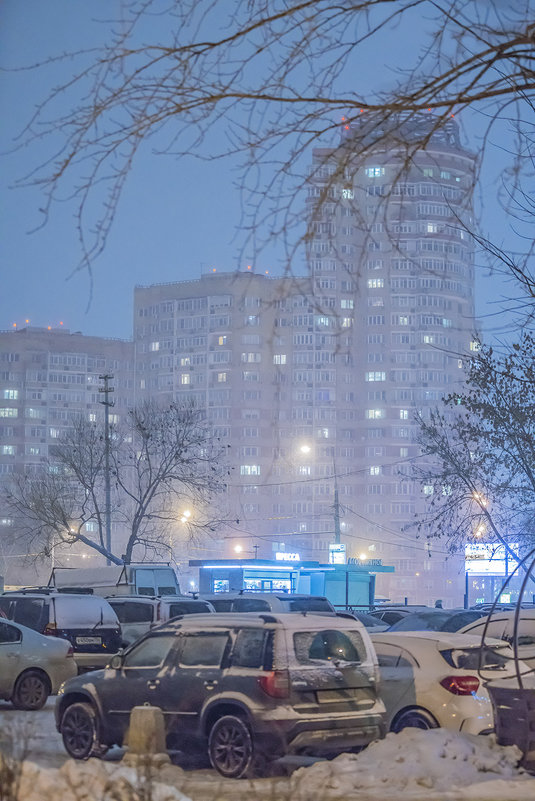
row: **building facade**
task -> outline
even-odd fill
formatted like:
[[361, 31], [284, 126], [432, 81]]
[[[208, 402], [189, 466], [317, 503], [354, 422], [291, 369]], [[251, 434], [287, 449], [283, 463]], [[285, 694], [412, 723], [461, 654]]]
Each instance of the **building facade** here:
[[[0, 484], [5, 485], [17, 471], [35, 475], [48, 463], [54, 444], [71, 423], [73, 416], [82, 415], [91, 421], [104, 417], [103, 396], [99, 389], [103, 384], [100, 375], [113, 375], [110, 385], [114, 389], [112, 397], [114, 406], [111, 410], [111, 421], [116, 422], [125, 414], [134, 397], [133, 344], [125, 341], [88, 336], [58, 328], [51, 329], [28, 327], [0, 332]], [[0, 572], [10, 584], [47, 580], [51, 565], [39, 561], [32, 567], [31, 555], [24, 550], [25, 544], [17, 537], [16, 522], [4, 508], [0, 513]], [[75, 554], [57, 553], [57, 559], [75, 558]], [[84, 558], [89, 558], [92, 552], [84, 550]], [[74, 550], [81, 553], [83, 549], [78, 546]]]
[[[228, 557], [236, 546], [244, 556], [269, 556], [284, 550], [324, 562], [332, 542], [344, 544], [347, 557], [379, 560], [395, 567], [395, 574], [378, 576], [377, 593], [397, 601], [462, 603], [464, 580], [463, 560], [449, 556], [443, 543], [418, 537], [410, 525], [425, 506], [427, 488], [410, 480], [411, 462], [419, 457], [416, 415], [425, 415], [460, 384], [474, 335], [474, 273], [470, 231], [474, 159], [461, 145], [453, 120], [444, 131], [430, 133], [428, 145], [405, 166], [400, 147], [367, 148], [366, 157], [352, 157], [353, 138], [369, 134], [349, 125], [338, 148], [314, 150], [308, 188], [308, 278], [274, 279], [248, 272], [204, 275], [200, 280], [135, 289], [134, 328], [138, 390], [164, 399], [191, 400], [206, 408], [219, 436], [228, 443], [232, 471], [224, 504], [236, 521], [222, 532], [216, 551]], [[418, 118], [415, 133], [430, 122]], [[410, 140], [410, 126], [402, 138]]]

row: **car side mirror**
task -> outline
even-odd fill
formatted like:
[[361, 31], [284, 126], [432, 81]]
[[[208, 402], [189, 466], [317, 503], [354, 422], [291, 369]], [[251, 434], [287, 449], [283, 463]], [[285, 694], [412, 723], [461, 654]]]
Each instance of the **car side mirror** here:
[[121, 668], [122, 667], [123, 659], [122, 654], [115, 654], [111, 659], [109, 664], [110, 668], [117, 670]]

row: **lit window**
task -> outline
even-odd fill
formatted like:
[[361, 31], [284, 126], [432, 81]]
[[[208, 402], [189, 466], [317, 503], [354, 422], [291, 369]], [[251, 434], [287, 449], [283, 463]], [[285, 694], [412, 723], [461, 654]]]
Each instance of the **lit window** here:
[[15, 446], [13, 445], [5, 445], [1, 447], [1, 451], [2, 455], [15, 455], [16, 451]]
[[96, 413], [92, 412], [90, 412], [88, 416], [89, 422], [95, 422], [97, 421], [97, 417]]
[[375, 476], [382, 474], [382, 467], [377, 465], [374, 465], [369, 467], [369, 474]]
[[341, 308], [344, 309], [353, 309], [354, 307], [354, 303], [353, 299], [341, 299], [340, 304], [341, 302]]
[[217, 380], [219, 383], [226, 382], [227, 380], [227, 374], [226, 372], [222, 372], [217, 374]]
[[300, 465], [298, 469], [299, 475], [310, 476], [311, 474], [311, 467], [307, 465]]
[[191, 378], [190, 374], [185, 373], [187, 374], [181, 374], [180, 377], [180, 384], [183, 385], [189, 385], [191, 382]]
[[449, 179], [451, 178], [451, 174], [449, 171], [443, 170], [440, 173], [440, 177], [444, 179]]
[[423, 342], [426, 344], [433, 344], [435, 340], [435, 336], [430, 334], [427, 334], [423, 336]]
[[409, 414], [408, 410], [404, 409], [400, 409], [399, 414], [400, 419], [406, 420], [409, 418]]
[[286, 355], [284, 354], [275, 354], [273, 357], [273, 363], [277, 365], [282, 365], [286, 364]]
[[341, 322], [341, 326], [345, 328], [346, 327], [351, 327], [353, 324], [353, 318], [348, 317], [344, 317]]
[[18, 390], [12, 389], [4, 389], [2, 395], [3, 399], [12, 400], [17, 400], [19, 394]]
[[470, 344], [470, 350], [474, 352], [478, 352], [481, 348], [481, 343], [478, 341], [471, 341]]
[[366, 409], [366, 419], [381, 419], [385, 417], [386, 413], [384, 409]]
[[384, 279], [382, 278], [373, 278], [367, 280], [367, 286], [369, 289], [382, 288], [384, 287]]
[[434, 489], [433, 485], [426, 484], [423, 488], [424, 495], [428, 496], [433, 494], [434, 493]]
[[365, 380], [368, 382], [377, 382], [386, 381], [386, 373], [379, 371], [373, 371], [365, 373]]
[[181, 357], [180, 360], [180, 366], [182, 367], [186, 367], [190, 366], [191, 362], [191, 360], [189, 356], [187, 357]]
[[408, 457], [408, 448], [406, 447], [400, 447], [399, 451], [400, 455], [400, 457], [404, 458]]
[[0, 408], [0, 417], [17, 417], [18, 415], [18, 410], [15, 408]]
[[228, 339], [227, 335], [222, 335], [218, 337], [218, 343], [219, 345], [223, 345], [227, 344], [227, 339]]
[[424, 168], [423, 171], [423, 176], [426, 177], [433, 177], [433, 169], [431, 168]]
[[398, 324], [401, 325], [408, 325], [409, 323], [409, 319], [407, 316], [401, 315], [400, 315], [398, 319]]
[[343, 190], [342, 188], [342, 198], [345, 199], [353, 199], [354, 197], [354, 193], [353, 189], [348, 188], [344, 188]]
[[438, 233], [438, 225], [435, 223], [427, 223], [426, 228], [427, 233]]
[[260, 465], [240, 465], [240, 474], [246, 476], [254, 475], [256, 476], [260, 475]]
[[160, 348], [160, 343], [157, 341], [150, 343], [150, 351], [158, 351]]
[[374, 166], [365, 168], [365, 173], [369, 178], [376, 177], [382, 177], [385, 173], [385, 167]]

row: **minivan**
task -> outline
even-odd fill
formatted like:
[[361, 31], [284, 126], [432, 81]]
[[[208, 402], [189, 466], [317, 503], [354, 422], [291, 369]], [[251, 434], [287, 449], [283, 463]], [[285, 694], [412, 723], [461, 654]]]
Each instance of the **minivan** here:
[[14, 621], [45, 635], [66, 639], [72, 644], [74, 658], [79, 672], [97, 669], [105, 666], [113, 655], [121, 648], [122, 642], [121, 631], [117, 615], [106, 600], [98, 596], [88, 594], [60, 593], [54, 589], [38, 589], [10, 591], [0, 595], [0, 608], [10, 620]]
[[173, 596], [150, 597], [146, 596], [110, 596], [106, 598], [117, 615], [121, 628], [124, 645], [129, 645], [155, 626], [181, 615], [207, 613], [216, 611], [208, 601], [193, 598], [189, 596]]
[[269, 611], [278, 612], [307, 612], [317, 614], [324, 614], [335, 615], [336, 611], [331, 603], [326, 597], [301, 594], [269, 592], [265, 593], [241, 591], [237, 593], [225, 592], [198, 595], [200, 599], [210, 602], [215, 608], [216, 612], [265, 612]]

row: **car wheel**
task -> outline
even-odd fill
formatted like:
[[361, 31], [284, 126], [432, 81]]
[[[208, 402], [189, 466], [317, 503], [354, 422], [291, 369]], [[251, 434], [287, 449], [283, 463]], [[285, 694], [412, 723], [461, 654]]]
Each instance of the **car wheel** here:
[[440, 727], [435, 718], [425, 709], [406, 709], [397, 716], [392, 723], [390, 728], [392, 732], [398, 733], [403, 729], [411, 727], [425, 730]]
[[254, 770], [254, 749], [252, 737], [249, 728], [244, 720], [232, 715], [226, 715], [216, 721], [209, 733], [208, 746], [209, 757], [213, 768], [226, 778], [240, 778], [249, 776]]
[[26, 710], [34, 710], [41, 709], [45, 704], [50, 692], [50, 684], [47, 677], [38, 671], [30, 670], [21, 674], [16, 681], [12, 697], [12, 703], [17, 709]]
[[89, 703], [74, 703], [65, 710], [61, 719], [60, 730], [65, 748], [69, 755], [76, 759], [87, 759], [92, 756], [101, 756], [106, 750], [100, 745], [98, 737], [98, 719], [94, 709]]

